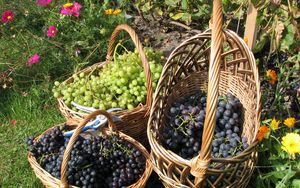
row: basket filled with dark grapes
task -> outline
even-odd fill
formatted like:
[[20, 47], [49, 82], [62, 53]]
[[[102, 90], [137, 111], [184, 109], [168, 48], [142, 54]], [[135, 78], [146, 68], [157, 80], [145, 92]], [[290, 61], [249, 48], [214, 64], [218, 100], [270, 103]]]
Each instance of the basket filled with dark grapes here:
[[260, 101], [261, 97], [258, 71], [253, 54], [242, 39], [232, 31], [222, 29], [222, 9], [221, 0], [214, 0], [212, 29], [197, 35], [185, 41], [172, 52], [163, 68], [162, 74], [155, 92], [148, 124], [147, 132], [151, 149], [151, 161], [156, 172], [166, 187], [186, 188], [191, 187], [246, 187], [253, 172], [257, 159], [257, 134], [260, 124]]
[[[161, 52], [155, 51], [151, 48], [143, 48], [134, 30], [128, 25], [123, 24], [116, 27], [109, 42], [106, 61], [95, 64], [80, 71], [74, 74], [64, 82], [60, 83], [57, 80], [53, 89], [54, 95], [57, 99], [59, 104], [59, 108], [63, 115], [68, 119], [81, 119], [89, 113], [82, 110], [82, 108], [91, 109], [98, 109], [105, 110], [117, 108], [123, 109], [115, 113], [127, 123], [122, 126], [117, 125], [117, 128], [123, 132], [143, 143], [147, 143], [146, 128], [147, 122], [152, 101], [152, 92], [156, 85], [161, 73], [163, 56]], [[133, 52], [129, 51], [120, 43], [116, 44], [117, 37], [122, 31], [126, 31], [130, 36], [136, 48]], [[118, 47], [123, 47], [124, 54], [120, 54]]]
[[[97, 110], [86, 117], [76, 128], [71, 138], [64, 136], [64, 133], [75, 127], [66, 124], [62, 124], [49, 129], [37, 138], [30, 137], [27, 141], [29, 147], [28, 160], [36, 175], [46, 187], [51, 187], [55, 188], [60, 187], [95, 187], [113, 188], [124, 187], [137, 188], [144, 187], [152, 171], [152, 168], [147, 150], [138, 142], [132, 138], [116, 130], [112, 117], [105, 111]], [[94, 131], [83, 133], [81, 132], [85, 125], [93, 118], [99, 115], [104, 115], [108, 120], [108, 128], [102, 128], [99, 133]]]

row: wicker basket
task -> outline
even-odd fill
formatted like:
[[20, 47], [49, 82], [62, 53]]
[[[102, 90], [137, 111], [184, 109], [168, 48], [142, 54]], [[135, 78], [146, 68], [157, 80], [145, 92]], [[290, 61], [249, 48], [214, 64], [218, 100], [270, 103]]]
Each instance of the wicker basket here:
[[[105, 64], [112, 63], [111, 61], [113, 54], [115, 46], [115, 42], [117, 37], [122, 30], [126, 31], [130, 36], [137, 49], [141, 59], [146, 79], [147, 96], [146, 100], [146, 104], [141, 104], [133, 109], [130, 110], [128, 109], [115, 113], [115, 115], [119, 116], [125, 123], [120, 124], [122, 125], [117, 125], [117, 129], [125, 133], [144, 144], [148, 143], [147, 138], [146, 132], [146, 128], [151, 106], [152, 100], [152, 90], [151, 73], [149, 65], [141, 43], [138, 38], [138, 37], [134, 30], [128, 25], [124, 24], [117, 26], [112, 35], [109, 42], [108, 50], [105, 62], [98, 63], [79, 72], [76, 74], [80, 74], [81, 72], [88, 73], [96, 69], [102, 69]], [[68, 107], [64, 102], [62, 98], [59, 98], [58, 101], [60, 110], [64, 116], [68, 119], [81, 119], [88, 114], [86, 113], [76, 112]], [[65, 84], [73, 82], [73, 78], [71, 77], [62, 83]]]
[[[74, 144], [79, 136], [82, 129], [89, 120], [95, 117], [100, 114], [105, 115], [108, 119], [109, 125], [109, 129], [106, 128], [101, 130], [104, 135], [109, 135], [114, 134], [120, 137], [134, 145], [146, 158], [146, 165], [145, 170], [143, 174], [139, 180], [135, 183], [127, 187], [130, 188], [141, 188], [145, 186], [148, 179], [152, 171], [152, 167], [147, 150], [138, 142], [134, 139], [121, 132], [115, 130], [116, 127], [112, 120], [111, 116], [105, 111], [98, 110], [85, 117], [85, 119], [77, 126], [75, 131], [70, 140], [66, 148], [63, 158], [61, 170], [61, 180], [54, 177], [42, 168], [39, 164], [34, 156], [29, 152], [28, 155], [28, 160], [33, 170], [36, 175], [42, 182], [46, 187], [56, 188], [60, 187], [65, 188], [70, 187], [74, 188], [77, 186], [68, 185], [67, 179], [68, 159], [69, 161], [71, 151]], [[43, 135], [52, 129], [51, 127], [41, 135], [35, 139], [37, 140], [40, 139]]]
[[[214, 0], [213, 15], [213, 22], [212, 31], [208, 31], [197, 35], [185, 41], [172, 52], [165, 65], [155, 93], [153, 103], [150, 114], [147, 133], [152, 151], [151, 156], [151, 162], [153, 163], [154, 169], [159, 176], [166, 187], [176, 187], [180, 188], [195, 187], [246, 187], [253, 172], [253, 167], [257, 161], [257, 141], [256, 137], [260, 122], [260, 104], [261, 96], [258, 72], [253, 54], [249, 49], [244, 41], [236, 34], [229, 30], [222, 30], [222, 9], [221, 0]], [[189, 160], [184, 159], [173, 152], [164, 148], [160, 143], [160, 137], [162, 129], [166, 123], [167, 115], [170, 105], [177, 98], [197, 92], [200, 90], [207, 92], [206, 113], [201, 149], [199, 155]], [[242, 135], [248, 138], [249, 147], [240, 154], [230, 158], [214, 158], [211, 154], [212, 141], [216, 124], [216, 113], [219, 94], [226, 94], [228, 91], [239, 99], [243, 105], [243, 128]], [[216, 177], [213, 181], [207, 177], [212, 175]]]

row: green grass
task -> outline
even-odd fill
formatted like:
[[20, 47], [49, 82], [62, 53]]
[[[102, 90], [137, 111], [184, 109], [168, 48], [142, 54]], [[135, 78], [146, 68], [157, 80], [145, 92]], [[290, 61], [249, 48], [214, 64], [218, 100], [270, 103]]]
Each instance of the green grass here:
[[[40, 134], [45, 130], [64, 121], [64, 119], [57, 108], [55, 99], [51, 96], [51, 92], [43, 86], [35, 86], [31, 88], [26, 97], [19, 93], [11, 91], [7, 92], [0, 91], [0, 104], [1, 108], [0, 121], [0, 187], [6, 188], [15, 187], [42, 187], [41, 183], [35, 176], [27, 160], [27, 148], [25, 144], [25, 139], [29, 136], [33, 135], [36, 136]], [[10, 123], [11, 119], [16, 119], [17, 123], [15, 126]]]

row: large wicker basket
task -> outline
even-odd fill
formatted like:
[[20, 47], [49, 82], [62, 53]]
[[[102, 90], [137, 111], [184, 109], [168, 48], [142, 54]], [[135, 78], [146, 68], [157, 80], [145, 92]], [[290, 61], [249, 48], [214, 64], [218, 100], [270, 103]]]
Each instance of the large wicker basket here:
[[[257, 141], [256, 137], [260, 122], [260, 104], [261, 96], [258, 72], [254, 57], [244, 41], [236, 34], [229, 30], [222, 30], [222, 9], [221, 0], [214, 0], [213, 15], [213, 22], [212, 31], [208, 31], [197, 35], [185, 41], [172, 52], [165, 65], [155, 93], [153, 103], [150, 114], [147, 131], [150, 145], [152, 150], [151, 159], [154, 169], [159, 176], [166, 187], [176, 187], [180, 188], [195, 187], [246, 187], [253, 172], [253, 167], [257, 161]], [[163, 128], [166, 123], [167, 115], [170, 105], [177, 98], [194, 93], [200, 90], [207, 92], [206, 113], [201, 149], [199, 155], [190, 160], [184, 159], [173, 152], [164, 148], [160, 143], [160, 136]], [[219, 94], [226, 94], [228, 91], [239, 99], [243, 106], [243, 128], [242, 135], [248, 138], [249, 147], [240, 154], [230, 158], [214, 158], [211, 153], [212, 141], [216, 124], [216, 113]], [[207, 177], [212, 175], [217, 178], [212, 179]]]
[[[54, 177], [42, 168], [39, 164], [34, 156], [29, 152], [28, 155], [28, 160], [35, 174], [42, 182], [46, 187], [53, 188], [58, 188], [60, 187], [65, 188], [70, 187], [74, 188], [77, 186], [68, 185], [67, 178], [68, 161], [70, 157], [70, 154], [75, 143], [77, 139], [80, 134], [82, 129], [86, 124], [88, 122], [93, 118], [100, 114], [105, 115], [108, 119], [109, 124], [109, 128], [102, 129], [102, 134], [107, 135], [115, 134], [116, 135], [132, 144], [143, 154], [146, 159], [146, 165], [145, 170], [143, 174], [138, 181], [127, 187], [130, 188], [141, 188], [145, 186], [147, 181], [150, 176], [152, 172], [152, 166], [149, 158], [149, 154], [142, 144], [141, 144], [134, 139], [119, 131], [115, 131], [116, 127], [112, 120], [111, 116], [106, 111], [98, 110], [85, 117], [76, 129], [69, 142], [64, 153], [61, 169], [61, 180]], [[36, 141], [42, 137], [42, 136], [53, 128], [50, 128], [41, 135], [34, 140]]]
[[[118, 112], [114, 114], [118, 116], [126, 123], [122, 123], [121, 125], [117, 125], [117, 129], [125, 133], [144, 144], [148, 143], [146, 133], [146, 128], [152, 101], [152, 90], [151, 73], [149, 65], [141, 43], [138, 38], [138, 36], [134, 30], [129, 26], [125, 24], [117, 26], [111, 36], [108, 47], [108, 50], [105, 62], [98, 63], [86, 68], [76, 74], [80, 74], [81, 72], [88, 73], [96, 69], [101, 70], [105, 64], [112, 63], [112, 59], [115, 46], [116, 39], [121, 31], [126, 31], [130, 36], [140, 56], [141, 60], [143, 66], [146, 79], [147, 96], [145, 104], [141, 104], [133, 109], [127, 109]], [[77, 112], [69, 108], [64, 102], [62, 98], [59, 98], [58, 101], [60, 110], [64, 116], [68, 119], [83, 119], [88, 113]], [[73, 82], [73, 77], [71, 77], [61, 84], [67, 84]]]

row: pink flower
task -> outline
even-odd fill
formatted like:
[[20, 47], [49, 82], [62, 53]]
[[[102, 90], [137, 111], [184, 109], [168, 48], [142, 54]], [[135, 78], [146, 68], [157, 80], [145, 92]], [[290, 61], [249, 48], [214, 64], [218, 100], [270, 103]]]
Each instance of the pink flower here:
[[76, 17], [79, 17], [80, 13], [80, 9], [82, 8], [82, 5], [77, 2], [73, 2], [75, 3], [68, 3], [64, 4], [62, 8], [61, 7], [61, 11], [60, 13], [64, 15], [72, 15]]
[[40, 60], [40, 56], [37, 54], [35, 54], [29, 58], [27, 64], [28, 66], [32, 66], [34, 64], [38, 63]]
[[4, 23], [6, 23], [11, 22], [14, 18], [15, 15], [13, 11], [9, 10], [8, 10], [4, 12], [3, 12], [1, 21]]
[[55, 26], [50, 26], [47, 31], [47, 35], [48, 37], [52, 37], [56, 36], [58, 30], [57, 29]]
[[52, 0], [38, 0], [36, 1], [37, 5], [42, 6], [46, 6], [52, 2]]
[[65, 7], [62, 8], [60, 13], [64, 15], [72, 15], [72, 13], [71, 9], [67, 8], [63, 8]]
[[74, 4], [72, 8], [73, 16], [78, 17], [79, 17], [80, 13], [79, 12], [82, 6], [78, 3], [76, 2], [74, 2]]
[[17, 120], [16, 119], [12, 119], [10, 122], [10, 124], [15, 126], [17, 122]]

